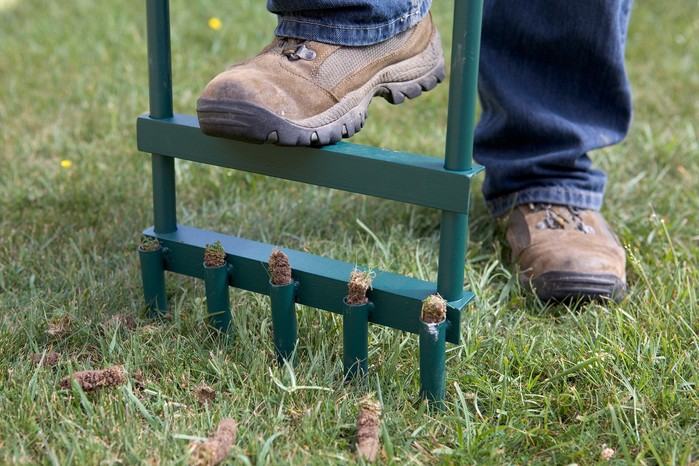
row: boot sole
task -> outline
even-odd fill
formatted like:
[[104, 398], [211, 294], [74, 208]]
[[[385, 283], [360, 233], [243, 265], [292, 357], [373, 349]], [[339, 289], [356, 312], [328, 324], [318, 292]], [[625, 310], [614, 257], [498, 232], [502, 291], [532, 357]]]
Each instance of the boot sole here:
[[[304, 120], [305, 125], [301, 125], [282, 118], [264, 108], [246, 101], [224, 101], [200, 98], [197, 105], [197, 111], [201, 129], [205, 134], [256, 143], [270, 143], [283, 146], [320, 146], [334, 143], [351, 136], [360, 131], [368, 115], [367, 111], [372, 98], [376, 96], [382, 97], [392, 104], [398, 104], [421, 95], [423, 91], [429, 91], [445, 79], [446, 73], [443, 58], [434, 67], [422, 76], [408, 81], [379, 83], [363, 96], [359, 102], [348, 110], [344, 110], [353, 99], [351, 93], [321, 115]], [[329, 119], [333, 121], [315, 126], [313, 120], [324, 121]], [[386, 74], [385, 69], [368, 82], [379, 79], [379, 75]]]
[[532, 279], [525, 276], [520, 276], [520, 281], [523, 286], [530, 289], [543, 301], [551, 301], [565, 303], [583, 301], [581, 302], [612, 300], [618, 303], [626, 293], [626, 284], [614, 274], [587, 274], [553, 271], [544, 273]]

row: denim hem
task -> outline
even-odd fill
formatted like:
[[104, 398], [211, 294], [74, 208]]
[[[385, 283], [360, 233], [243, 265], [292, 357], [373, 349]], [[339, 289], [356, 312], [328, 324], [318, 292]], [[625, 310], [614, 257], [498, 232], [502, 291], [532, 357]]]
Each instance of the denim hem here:
[[604, 193], [574, 189], [569, 189], [558, 187], [541, 187], [521, 191], [486, 201], [486, 203], [492, 215], [498, 217], [505, 215], [515, 207], [519, 205], [531, 203], [545, 203], [574, 206], [579, 208], [593, 210], [597, 211], [601, 209], [603, 203]]
[[317, 41], [330, 44], [345, 46], [363, 46], [375, 44], [389, 39], [398, 34], [416, 25], [427, 15], [431, 2], [421, 2], [421, 4], [396, 18], [382, 24], [364, 25], [331, 24], [321, 23], [315, 20], [290, 16], [278, 16], [278, 23], [274, 33], [278, 36]]

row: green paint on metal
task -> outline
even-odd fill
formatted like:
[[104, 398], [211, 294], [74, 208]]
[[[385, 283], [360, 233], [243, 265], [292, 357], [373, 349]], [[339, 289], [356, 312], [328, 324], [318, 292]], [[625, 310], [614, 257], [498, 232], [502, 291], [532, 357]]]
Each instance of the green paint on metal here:
[[448, 301], [460, 300], [463, 290], [464, 270], [468, 230], [468, 215], [444, 211], [442, 215], [440, 230], [440, 245], [437, 288], [440, 295]]
[[[149, 85], [150, 117], [155, 119], [172, 117], [173, 110], [171, 58], [169, 4], [168, 0], [146, 0]], [[154, 205], [154, 224], [158, 232], [172, 232], [176, 227], [175, 170], [173, 158], [165, 157], [156, 154], [152, 156], [153, 201]]]
[[152, 154], [152, 176], [153, 186], [154, 228], [159, 233], [166, 233], [175, 231], [177, 227], [176, 214], [176, 198], [175, 175], [175, 168], [174, 159], [156, 154]]
[[[227, 261], [235, 271], [231, 278], [230, 286], [262, 294], [269, 294], [268, 258], [275, 246], [182, 225], [174, 233], [156, 234], [152, 228], [145, 230], [144, 234], [158, 238], [162, 245], [170, 249], [164, 268], [172, 272], [197, 278], [204, 278], [201, 262], [206, 244], [212, 244], [219, 240], [227, 254]], [[419, 324], [422, 302], [427, 296], [435, 294], [437, 289], [434, 283], [379, 270], [377, 270], [368, 297], [375, 307], [369, 318], [370, 322], [417, 334], [419, 330]], [[297, 303], [343, 315], [343, 298], [347, 293], [347, 279], [356, 265], [285, 248], [280, 248], [288, 257], [294, 268], [294, 279], [298, 282]], [[460, 340], [460, 324], [464, 308], [475, 296], [471, 291], [463, 291], [463, 296], [458, 300], [448, 302], [447, 319], [452, 323], [447, 333], [447, 341], [458, 344]]]
[[367, 375], [368, 371], [368, 330], [369, 314], [373, 309], [373, 305], [371, 301], [360, 305], [350, 305], [343, 301], [343, 362], [345, 379], [348, 380], [357, 376], [362, 377]]
[[483, 0], [472, 0], [466, 1], [456, 0], [455, 5], [453, 27], [453, 39], [451, 53], [451, 63], [446, 144], [445, 149], [445, 168], [452, 170], [469, 170], [472, 164], [473, 144], [473, 130], [475, 126], [477, 93], [478, 65], [479, 57]]
[[147, 251], [138, 248], [139, 255], [142, 281], [145, 301], [148, 308], [148, 316], [152, 318], [161, 315], [167, 311], [167, 301], [164, 277], [164, 261], [165, 249], [161, 247], [158, 249]]
[[231, 322], [230, 298], [229, 281], [229, 269], [228, 264], [215, 267], [209, 267], [199, 264], [204, 271], [204, 276], [207, 305], [208, 320], [210, 325], [220, 331], [225, 333], [229, 331]]
[[446, 320], [439, 323], [430, 323], [420, 322], [419, 341], [420, 375], [420, 390], [422, 395], [435, 407], [439, 409], [444, 409], [444, 403], [446, 386], [445, 382], [446, 378], [446, 350], [445, 346], [446, 338], [446, 331], [449, 323]]
[[147, 22], [147, 35], [149, 82], [150, 114], [151, 118], [170, 118], [173, 113], [170, 28], [169, 0], [147, 0], [146, 4]]
[[439, 158], [345, 143], [339, 143], [321, 148], [281, 147], [267, 144], [255, 145], [221, 138], [209, 137], [201, 133], [196, 116], [175, 114], [171, 119], [155, 120], [143, 115], [137, 119], [137, 134], [138, 148], [143, 151], [229, 168], [250, 172], [418, 205], [467, 214], [469, 206], [469, 193], [472, 176], [483, 169], [475, 164], [469, 171], [446, 171], [443, 166], [444, 161]]
[[277, 285], [269, 284], [269, 294], [271, 303], [272, 321], [274, 345], [278, 363], [281, 365], [286, 361], [293, 363], [292, 357], [294, 353], [298, 339], [297, 322], [295, 307], [296, 282], [292, 281], [291, 283], [284, 285]]
[[[445, 149], [445, 169], [459, 171], [472, 169], [473, 141], [473, 129], [475, 125], [475, 114], [477, 94], [477, 81], [482, 12], [482, 0], [455, 1], [447, 130], [447, 139]], [[464, 271], [468, 233], [468, 206], [461, 212], [445, 209], [442, 214], [438, 278], [438, 291], [448, 301], [459, 299], [463, 289]], [[464, 191], [464, 201], [468, 204], [470, 195], [469, 191]]]

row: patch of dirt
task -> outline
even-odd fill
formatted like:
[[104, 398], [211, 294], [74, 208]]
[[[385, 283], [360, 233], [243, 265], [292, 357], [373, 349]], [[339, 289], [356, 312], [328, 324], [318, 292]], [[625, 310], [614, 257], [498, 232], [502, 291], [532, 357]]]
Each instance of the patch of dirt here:
[[190, 447], [190, 455], [189, 464], [199, 466], [214, 466], [224, 461], [229, 454], [233, 444], [235, 443], [237, 436], [238, 424], [232, 419], [228, 418], [220, 421], [217, 432], [202, 443], [192, 443]]
[[[73, 373], [72, 379], [75, 379], [84, 392], [88, 392], [110, 387], [118, 386], [126, 381], [122, 368], [114, 366], [104, 370], [94, 370], [78, 371]], [[63, 378], [59, 383], [59, 388], [67, 389], [71, 387], [71, 377], [70, 375]]]
[[271, 284], [280, 286], [289, 284], [292, 280], [290, 263], [286, 254], [277, 248], [274, 248], [269, 258], [269, 268], [271, 276]]
[[[51, 366], [51, 367], [55, 366], [60, 362], [61, 358], [61, 354], [57, 352], [47, 352], [44, 357], [44, 353], [38, 353], [33, 356], [33, 361], [36, 366], [40, 364], [44, 367]], [[43, 357], [43, 362], [41, 361]]]
[[203, 404], [207, 404], [211, 403], [215, 400], [217, 396], [217, 392], [215, 390], [203, 383], [195, 389], [195, 397], [199, 403]]

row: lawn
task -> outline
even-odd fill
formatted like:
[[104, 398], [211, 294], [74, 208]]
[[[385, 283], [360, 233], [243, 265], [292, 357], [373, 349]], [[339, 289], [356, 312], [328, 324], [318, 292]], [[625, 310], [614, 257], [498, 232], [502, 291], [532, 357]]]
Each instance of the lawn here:
[[[343, 386], [341, 317], [299, 306], [299, 362], [293, 369], [275, 367], [268, 297], [231, 289], [235, 337], [217, 338], [207, 329], [203, 282], [179, 276], [168, 276], [170, 319], [155, 322], [145, 317], [137, 252], [141, 231], [152, 224], [150, 158], [135, 149], [135, 119], [148, 110], [144, 1], [0, 1], [0, 464], [186, 464], [191, 440], [207, 437], [224, 417], [239, 421], [239, 434], [228, 460], [246, 464], [338, 464], [357, 461], [354, 445], [359, 400], [371, 393], [383, 406], [380, 461], [386, 464], [603, 464], [602, 450], [613, 449], [609, 464], [692, 464], [699, 461], [699, 218], [699, 7], [695, 0], [637, 0], [628, 41], [628, 68], [634, 91], [635, 119], [627, 141], [592, 156], [611, 178], [603, 212], [619, 234], [628, 254], [629, 295], [621, 302], [572, 308], [542, 304], [520, 288], [513, 274], [501, 223], [489, 217], [477, 183], [474, 187], [465, 286], [477, 294], [464, 319], [461, 344], [447, 346], [447, 410], [432, 412], [419, 398], [417, 337], [382, 327], [370, 328], [370, 378]], [[429, 280], [436, 280], [439, 213], [433, 210], [178, 161], [178, 222]], [[198, 94], [209, 79], [228, 64], [254, 54], [270, 40], [275, 20], [260, 1], [171, 1], [175, 112], [193, 114]], [[352, 142], [439, 156], [444, 150], [447, 85], [399, 107], [374, 101], [366, 128]], [[58, 384], [74, 371], [122, 366], [126, 383], [91, 393]], [[439, 1], [432, 8], [447, 48], [450, 42], [451, 2]], [[37, 365], [35, 354], [61, 353], [56, 366]], [[208, 26], [213, 15], [221, 19], [220, 31]]]

